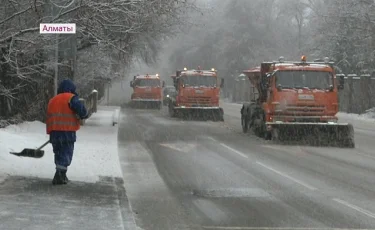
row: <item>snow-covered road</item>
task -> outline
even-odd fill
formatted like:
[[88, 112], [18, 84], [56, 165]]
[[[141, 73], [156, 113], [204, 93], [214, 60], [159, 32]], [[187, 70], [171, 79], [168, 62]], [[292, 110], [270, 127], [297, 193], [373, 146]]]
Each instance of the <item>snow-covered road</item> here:
[[52, 187], [51, 182], [54, 171], [52, 147], [47, 146], [45, 156], [40, 159], [19, 158], [9, 154], [9, 151], [19, 151], [25, 147], [32, 148], [44, 143], [47, 138], [43, 123], [30, 122], [0, 130], [0, 229], [163, 229], [291, 229], [303, 228], [308, 229], [375, 229], [375, 180], [373, 175], [375, 162], [375, 120], [351, 114], [339, 114], [340, 121], [352, 123], [355, 128], [356, 149], [347, 149], [300, 146], [280, 146], [260, 139], [251, 134], [243, 134], [240, 125], [239, 104], [223, 103], [225, 122], [211, 122], [185, 121], [168, 117], [167, 109], [153, 110], [122, 109], [118, 126], [112, 126], [114, 113], [118, 107], [100, 107], [99, 111], [91, 117], [78, 133], [78, 140], [72, 165], [69, 170], [70, 185]]

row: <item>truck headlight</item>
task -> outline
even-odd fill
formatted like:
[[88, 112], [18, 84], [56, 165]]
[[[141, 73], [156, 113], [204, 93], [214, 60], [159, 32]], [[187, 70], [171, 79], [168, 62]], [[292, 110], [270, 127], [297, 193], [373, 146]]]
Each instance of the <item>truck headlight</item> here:
[[165, 96], [169, 98], [171, 96], [167, 95]]

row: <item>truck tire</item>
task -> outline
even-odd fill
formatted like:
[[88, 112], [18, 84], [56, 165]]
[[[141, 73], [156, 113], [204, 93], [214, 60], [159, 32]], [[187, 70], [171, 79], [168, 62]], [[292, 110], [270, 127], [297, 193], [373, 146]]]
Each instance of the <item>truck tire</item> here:
[[240, 111], [241, 115], [241, 124], [243, 132], [244, 133], [248, 133], [249, 129], [250, 131], [251, 123], [251, 108], [250, 110], [251, 104], [246, 103], [245, 105], [244, 103]]
[[266, 131], [265, 134], [264, 139], [267, 140], [273, 140], [273, 136], [271, 132], [270, 131]]
[[247, 116], [243, 115], [242, 114], [241, 122], [243, 133], [248, 133], [250, 126], [250, 120]]
[[267, 132], [265, 122], [265, 118], [263, 109], [256, 104], [251, 104], [250, 107], [250, 113], [249, 111], [250, 118], [249, 120], [251, 121], [250, 126], [252, 129], [255, 135], [261, 138], [265, 138], [267, 134], [265, 133]]
[[168, 107], [169, 115], [172, 117], [176, 117], [176, 112], [174, 108], [173, 107], [173, 103], [169, 103]]
[[259, 137], [263, 138], [265, 134], [262, 126], [263, 121], [260, 119], [255, 119], [254, 122], [253, 126], [252, 126], [254, 134]]

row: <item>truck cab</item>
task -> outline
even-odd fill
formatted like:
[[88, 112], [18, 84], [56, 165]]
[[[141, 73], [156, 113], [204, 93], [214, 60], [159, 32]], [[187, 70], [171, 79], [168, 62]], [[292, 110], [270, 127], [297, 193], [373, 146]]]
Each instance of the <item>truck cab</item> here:
[[142, 104], [147, 106], [150, 105], [156, 106], [159, 109], [161, 109], [162, 99], [162, 89], [165, 84], [160, 78], [158, 74], [152, 75], [147, 74], [143, 75], [134, 76], [133, 80], [130, 83], [130, 87], [134, 88], [131, 97], [131, 103], [134, 105], [138, 105]]
[[206, 70], [201, 70], [199, 66], [198, 69], [193, 69], [189, 70], [186, 68], [180, 71], [176, 71], [176, 75], [172, 77], [176, 91], [176, 95], [172, 100], [170, 104], [169, 109], [171, 116], [178, 114], [191, 115], [196, 115], [204, 117], [207, 115], [219, 120], [223, 120], [223, 109], [219, 106], [220, 94], [220, 89], [224, 84], [224, 80], [218, 78], [216, 69]]
[[244, 104], [241, 110], [241, 119], [243, 131], [247, 132], [251, 127], [257, 136], [263, 136], [267, 139], [285, 139], [285, 137], [310, 137], [319, 133], [316, 137], [331, 142], [341, 141], [341, 144], [351, 147], [354, 147], [354, 132], [351, 124], [338, 124], [338, 119], [336, 115], [339, 111], [338, 96], [338, 90], [342, 89], [344, 83], [341, 78], [337, 81], [333, 63], [327, 58], [323, 61], [307, 62], [303, 55], [300, 62], [285, 62], [282, 57], [278, 62], [264, 62], [258, 67], [243, 72], [249, 79], [252, 85], [256, 87], [259, 96], [252, 102]]
[[[259, 85], [260, 94], [265, 112], [265, 118], [266, 122], [274, 122], [278, 121], [285, 122], [337, 122], [338, 102], [338, 89], [341, 88], [337, 84], [334, 68], [329, 62], [323, 63], [312, 62], [308, 64], [304, 56], [300, 62], [287, 63], [282, 61], [278, 63], [262, 63], [258, 76], [256, 74], [249, 80]], [[261, 81], [260, 84], [255, 81]], [[250, 73], [244, 72], [248, 75]]]

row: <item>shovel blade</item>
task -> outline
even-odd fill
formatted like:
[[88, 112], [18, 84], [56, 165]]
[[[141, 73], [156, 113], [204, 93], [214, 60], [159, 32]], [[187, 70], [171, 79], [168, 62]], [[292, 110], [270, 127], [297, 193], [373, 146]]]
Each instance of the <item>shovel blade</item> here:
[[18, 152], [10, 152], [11, 154], [21, 157], [25, 157], [38, 158], [42, 158], [44, 156], [44, 152], [43, 150], [29, 149], [23, 149], [22, 151], [17, 153]]

